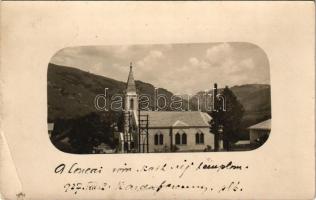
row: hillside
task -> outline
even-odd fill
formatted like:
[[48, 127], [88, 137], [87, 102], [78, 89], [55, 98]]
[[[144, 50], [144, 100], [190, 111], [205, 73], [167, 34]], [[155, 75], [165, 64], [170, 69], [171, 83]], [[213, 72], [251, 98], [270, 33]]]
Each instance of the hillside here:
[[[99, 94], [104, 94], [104, 88], [109, 88], [107, 91], [107, 95], [110, 99], [115, 94], [124, 94], [127, 85], [124, 82], [97, 75], [74, 68], [57, 65], [50, 63], [48, 67], [48, 78], [47, 76], [48, 84], [48, 121], [50, 122], [59, 119], [70, 119], [85, 115], [89, 113], [97, 111], [94, 105], [94, 97]], [[150, 108], [153, 108], [154, 102], [154, 95], [155, 87], [151, 84], [140, 81], [135, 81], [137, 89], [139, 94], [146, 94], [150, 96]], [[158, 89], [159, 94], [163, 94], [170, 98], [173, 94], [167, 90], [162, 88]], [[167, 101], [167, 105], [171, 104]], [[183, 105], [187, 105], [185, 101]]]
[[245, 109], [245, 113], [243, 119], [243, 125], [247, 127], [250, 125], [260, 122], [267, 119], [271, 118], [271, 96], [270, 85], [258, 84], [246, 84], [248, 85], [235, 86], [231, 88], [231, 89], [241, 103], [244, 107]]
[[[242, 121], [244, 128], [249, 126], [267, 119], [271, 117], [271, 104], [270, 85], [260, 84], [245, 84], [247, 85], [235, 86], [230, 88], [240, 102], [243, 106], [245, 110], [244, 116]], [[199, 98], [199, 102], [201, 110], [204, 111], [206, 110], [205, 105], [205, 92], [199, 92], [189, 101], [193, 104], [197, 105]], [[207, 94], [212, 94], [214, 90], [210, 90]], [[218, 91], [219, 93], [223, 90], [219, 87]], [[208, 105], [212, 105], [209, 102]]]

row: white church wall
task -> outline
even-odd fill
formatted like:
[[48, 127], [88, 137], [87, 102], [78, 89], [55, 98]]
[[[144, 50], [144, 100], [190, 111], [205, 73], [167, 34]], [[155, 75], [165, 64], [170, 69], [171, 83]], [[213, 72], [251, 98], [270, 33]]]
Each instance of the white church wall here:
[[[213, 134], [209, 132], [209, 128], [202, 128], [198, 129], [194, 128], [190, 128], [186, 129], [173, 129], [173, 136], [172, 141], [173, 145], [178, 146], [177, 147], [178, 151], [202, 151], [208, 147], [209, 145], [213, 150], [214, 148], [214, 136]], [[170, 130], [168, 129], [149, 129], [149, 152], [161, 152], [170, 151], [171, 146], [170, 143], [170, 133], [169, 135]], [[185, 132], [187, 136], [187, 144], [178, 144], [176, 145], [176, 136], [177, 132], [179, 132], [181, 137], [181, 133]], [[198, 131], [204, 133], [204, 143], [202, 144], [196, 144], [196, 140], [195, 135]], [[162, 144], [155, 145], [155, 134], [163, 134], [163, 144], [161, 145]]]

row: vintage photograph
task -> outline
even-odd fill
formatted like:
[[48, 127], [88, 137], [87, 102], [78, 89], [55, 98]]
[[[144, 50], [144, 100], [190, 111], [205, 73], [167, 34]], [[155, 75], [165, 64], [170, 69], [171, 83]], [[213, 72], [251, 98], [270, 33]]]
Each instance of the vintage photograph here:
[[61, 151], [76, 154], [140, 153], [210, 152], [227, 151], [246, 151], [258, 148], [268, 139], [271, 128], [271, 99], [269, 62], [264, 50], [254, 44], [241, 42], [217, 43], [167, 44], [115, 46], [86, 46], [66, 47], [53, 55], [48, 66], [47, 82], [48, 110], [48, 135], [54, 146]]
[[102, 199], [133, 200], [208, 199], [212, 200], [245, 199], [314, 199], [315, 192], [315, 3], [308, 1], [2, 1], [1, 5], [0, 100], [0, 199], [38, 200], [71, 200]]

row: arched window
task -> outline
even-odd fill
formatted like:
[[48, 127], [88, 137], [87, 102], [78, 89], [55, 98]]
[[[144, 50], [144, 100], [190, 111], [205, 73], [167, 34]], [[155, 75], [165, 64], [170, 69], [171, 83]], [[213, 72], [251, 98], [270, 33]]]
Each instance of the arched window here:
[[183, 133], [182, 136], [182, 143], [183, 145], [187, 144], [187, 137], [186, 133]]
[[134, 108], [134, 99], [130, 99], [130, 109], [133, 110]]
[[200, 142], [200, 135], [201, 134], [197, 133], [196, 132], [195, 137], [196, 144], [199, 144]]
[[159, 144], [162, 145], [163, 145], [163, 134], [160, 134], [159, 137]]
[[158, 134], [155, 134], [154, 137], [154, 144], [157, 145], [158, 145]]
[[204, 144], [204, 133], [200, 133], [200, 144]]
[[180, 144], [180, 135], [178, 132], [175, 136], [175, 144], [178, 145]]

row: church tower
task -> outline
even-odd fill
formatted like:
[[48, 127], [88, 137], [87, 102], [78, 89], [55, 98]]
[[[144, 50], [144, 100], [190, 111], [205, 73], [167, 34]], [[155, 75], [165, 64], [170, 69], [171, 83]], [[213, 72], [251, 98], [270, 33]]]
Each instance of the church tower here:
[[132, 138], [132, 134], [131, 125], [134, 113], [136, 114], [136, 113], [138, 109], [138, 98], [136, 90], [136, 87], [133, 74], [132, 63], [130, 63], [130, 69], [127, 82], [125, 97], [124, 117], [124, 136], [125, 146], [125, 150], [129, 151], [131, 147]]
[[125, 111], [131, 111], [129, 112], [137, 111], [138, 109], [138, 99], [136, 91], [136, 87], [134, 79], [132, 67], [132, 63], [130, 63], [130, 69], [128, 78], [127, 83], [125, 98]]

